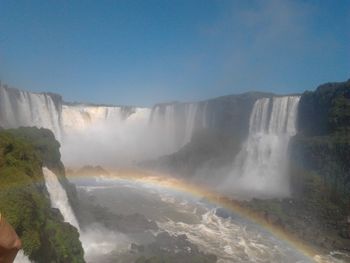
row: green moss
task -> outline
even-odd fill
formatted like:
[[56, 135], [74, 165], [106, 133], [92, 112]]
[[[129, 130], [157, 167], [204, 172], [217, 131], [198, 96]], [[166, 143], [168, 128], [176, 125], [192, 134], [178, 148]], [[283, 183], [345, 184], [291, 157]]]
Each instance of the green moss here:
[[0, 131], [0, 211], [14, 228], [21, 238], [23, 245], [23, 249], [30, 259], [40, 263], [55, 262], [84, 262], [83, 255], [83, 250], [79, 239], [79, 235], [76, 229], [68, 224], [63, 222], [63, 218], [56, 210], [51, 208], [44, 182], [42, 171], [42, 166], [56, 167], [56, 171], [62, 168], [58, 149], [59, 145], [50, 131], [44, 129], [28, 128], [21, 128], [17, 130], [4, 130]]

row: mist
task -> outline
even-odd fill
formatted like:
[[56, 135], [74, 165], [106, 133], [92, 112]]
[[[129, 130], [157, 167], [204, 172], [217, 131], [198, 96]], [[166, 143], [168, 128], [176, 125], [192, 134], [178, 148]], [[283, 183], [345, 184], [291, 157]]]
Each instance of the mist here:
[[[182, 1], [0, 1], [0, 262], [6, 253], [19, 252], [15, 262], [20, 263], [72, 262], [77, 263], [166, 263], [301, 262], [343, 263], [350, 262], [350, 55], [349, 49], [350, 1], [259, 0], [245, 1], [186, 0]], [[5, 245], [2, 224], [13, 227], [14, 247]]]
[[129, 245], [131, 240], [125, 235], [112, 230], [108, 229], [101, 225], [97, 223], [93, 223], [88, 226], [81, 234], [80, 238], [84, 249], [85, 254], [85, 258], [87, 262], [98, 262], [100, 259], [105, 257], [113, 252], [127, 251]]
[[[193, 123], [186, 123], [188, 116], [181, 122], [177, 121], [174, 110], [174, 105], [170, 104], [158, 109], [161, 107], [147, 108], [132, 108], [129, 113], [123, 113], [123, 109], [119, 107], [65, 106], [63, 109], [62, 120], [64, 131], [64, 135], [61, 141], [62, 147], [61, 146], [62, 159], [66, 165], [76, 167], [88, 164], [93, 165], [102, 165], [106, 167], [115, 168], [119, 166], [132, 166], [143, 160], [151, 160], [176, 151], [189, 141], [193, 127]], [[179, 130], [183, 130], [183, 138], [179, 137], [175, 132]]]

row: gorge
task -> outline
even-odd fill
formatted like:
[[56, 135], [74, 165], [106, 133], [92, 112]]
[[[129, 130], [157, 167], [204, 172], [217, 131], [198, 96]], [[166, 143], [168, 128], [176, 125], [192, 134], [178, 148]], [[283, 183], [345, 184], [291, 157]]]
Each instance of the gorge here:
[[[165, 256], [204, 260], [199, 262], [231, 262], [235, 260], [258, 262], [261, 257], [270, 262], [279, 262], [283, 258], [288, 262], [309, 262], [307, 258], [288, 248], [284, 242], [280, 243], [233, 212], [220, 212], [221, 207], [202, 198], [156, 186], [131, 175], [129, 179], [113, 178], [119, 169], [134, 169], [151, 171], [179, 179], [213, 190], [227, 198], [239, 200], [239, 205], [263, 217], [271, 225], [293, 233], [308, 244], [316, 247], [326, 254], [335, 252], [340, 257], [327, 256], [318, 262], [347, 262], [350, 242], [349, 223], [345, 220], [349, 214], [348, 203], [350, 188], [349, 173], [350, 81], [324, 84], [312, 92], [288, 95], [254, 92], [232, 95], [196, 102], [176, 102], [156, 104], [152, 107], [119, 106], [64, 102], [60, 95], [48, 93], [33, 93], [10, 88], [4, 85], [0, 86], [0, 124], [7, 140], [16, 138], [35, 148], [33, 172], [29, 172], [23, 166], [23, 183], [34, 174], [45, 186], [39, 184], [35, 190], [44, 201], [43, 209], [55, 226], [57, 242], [67, 243], [67, 237], [60, 237], [59, 228], [72, 228], [72, 244], [69, 250], [70, 262], [94, 262], [99, 259], [108, 262], [144, 262], [156, 254], [163, 255], [159, 247], [165, 242], [170, 250], [180, 246], [179, 255], [171, 254]], [[66, 262], [53, 247], [44, 248], [51, 224], [41, 222], [49, 229], [34, 240], [27, 240], [28, 233], [22, 230], [21, 237], [24, 241], [24, 252], [36, 263], [53, 257], [58, 262]], [[101, 169], [88, 176], [89, 170], [100, 164], [107, 170]], [[4, 171], [16, 161], [7, 156]], [[0, 203], [0, 208], [8, 210], [10, 203], [6, 200]], [[13, 224], [19, 229], [29, 228], [14, 219]], [[4, 146], [3, 154], [13, 153], [12, 146]], [[253, 235], [264, 235], [255, 247]], [[79, 173], [78, 167], [90, 164], [88, 169]], [[279, 248], [270, 253], [266, 252], [271, 245]], [[15, 159], [24, 162], [26, 158], [16, 155]], [[65, 173], [63, 164], [74, 171]], [[243, 237], [232, 242], [234, 235]], [[151, 212], [153, 206], [163, 208]], [[27, 126], [46, 129], [21, 128]], [[202, 253], [209, 247], [209, 254]], [[222, 236], [223, 242], [216, 242]], [[185, 251], [190, 246], [191, 253]]]

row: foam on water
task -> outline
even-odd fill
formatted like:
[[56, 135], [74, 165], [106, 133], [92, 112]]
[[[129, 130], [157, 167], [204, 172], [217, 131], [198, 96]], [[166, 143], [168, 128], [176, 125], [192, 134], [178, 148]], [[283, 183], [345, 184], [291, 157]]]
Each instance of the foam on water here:
[[190, 241], [197, 245], [203, 251], [217, 255], [220, 263], [237, 262], [295, 262], [297, 257], [293, 258], [292, 253], [287, 256], [288, 251], [287, 247], [284, 252], [281, 246], [276, 246], [277, 240], [271, 237], [262, 236], [258, 231], [247, 228], [239, 224], [235, 224], [230, 218], [224, 219], [216, 215], [215, 208], [202, 215], [202, 221], [198, 224], [188, 224], [181, 222], [175, 222], [170, 220], [166, 222], [158, 222], [159, 226], [173, 235], [186, 234]]
[[130, 241], [127, 236], [120, 233], [117, 233], [106, 228], [98, 224], [91, 224], [81, 235], [81, 239], [85, 253], [85, 257], [87, 262], [96, 262], [97, 259], [105, 256], [113, 252], [118, 252], [127, 251]]

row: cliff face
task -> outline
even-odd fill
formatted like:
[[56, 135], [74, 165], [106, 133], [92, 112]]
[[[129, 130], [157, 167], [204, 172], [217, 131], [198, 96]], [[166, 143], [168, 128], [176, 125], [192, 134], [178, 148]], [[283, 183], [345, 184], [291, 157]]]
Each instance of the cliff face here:
[[349, 109], [350, 99], [350, 80], [345, 82], [324, 84], [318, 87], [316, 91], [312, 92], [308, 91], [302, 95], [299, 106], [299, 119], [298, 123], [299, 133], [308, 136], [317, 136], [328, 135], [336, 132], [343, 131], [349, 132], [350, 122], [350, 113]]
[[323, 178], [324, 182], [329, 184], [333, 190], [333, 195], [340, 194], [349, 194], [350, 188], [350, 79], [346, 82], [338, 83], [330, 83], [319, 86], [315, 92], [306, 92], [302, 95], [299, 106], [298, 134], [292, 141], [291, 148], [292, 160], [298, 165], [306, 169], [316, 172]]
[[83, 255], [83, 250], [79, 238], [79, 233], [74, 227], [67, 223], [63, 222], [62, 216], [58, 210], [51, 208], [49, 197], [46, 189], [42, 172], [42, 166], [46, 166], [60, 172], [60, 179], [68, 184], [68, 182], [64, 176], [62, 163], [60, 162], [59, 145], [52, 134], [49, 130], [33, 128], [21, 128], [16, 130], [2, 130], [0, 133], [0, 210], [22, 239], [23, 249], [30, 259], [36, 262], [84, 262]]
[[[248, 135], [249, 131], [249, 121], [251, 112], [254, 104], [257, 99], [264, 97], [270, 98], [274, 95], [270, 93], [251, 92], [243, 94], [219, 97], [205, 101], [199, 102], [194, 121], [192, 132], [188, 142], [181, 147], [178, 151], [155, 160], [144, 162], [143, 165], [162, 170], [187, 177], [194, 177], [199, 170], [203, 178], [205, 173], [211, 174], [220, 169], [224, 175], [227, 171], [223, 171], [224, 168], [230, 169], [234, 158], [241, 148], [242, 144]], [[175, 112], [180, 112], [188, 107], [188, 104], [178, 103]], [[163, 111], [166, 106], [162, 105]]]
[[[308, 213], [309, 218], [313, 219], [313, 227], [310, 227], [310, 238], [315, 240], [330, 248], [348, 250], [350, 243], [350, 233], [347, 218], [350, 214], [350, 81], [339, 83], [332, 83], [321, 85], [313, 92], [306, 92], [302, 95], [299, 106], [298, 123], [299, 133], [290, 141], [291, 181], [294, 197], [300, 204], [300, 214]], [[318, 229], [327, 233], [328, 239], [323, 240], [321, 236], [316, 234]]]

